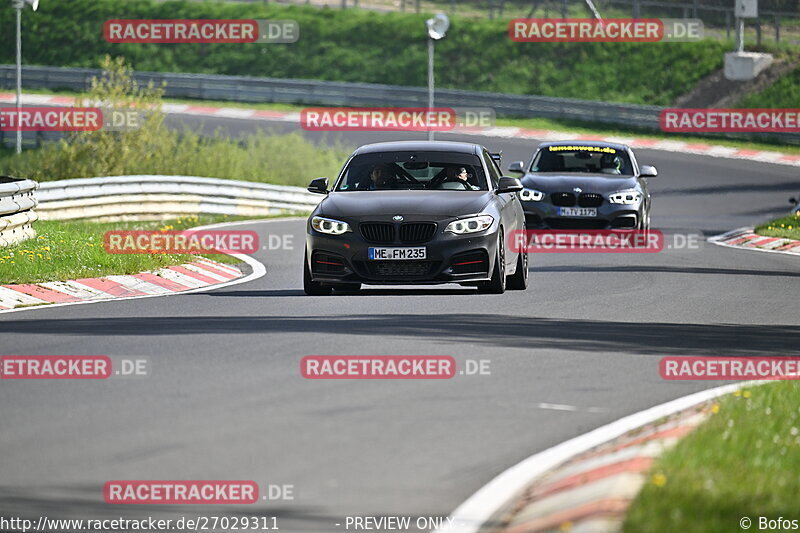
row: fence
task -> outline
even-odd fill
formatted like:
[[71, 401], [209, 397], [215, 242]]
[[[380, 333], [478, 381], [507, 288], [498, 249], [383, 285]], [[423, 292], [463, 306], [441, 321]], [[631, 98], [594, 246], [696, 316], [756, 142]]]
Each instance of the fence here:
[[[427, 92], [426, 88], [360, 83], [197, 74], [138, 72], [133, 75], [141, 83], [153, 82], [157, 84], [166, 82], [166, 97], [243, 102], [271, 102], [333, 106], [398, 106], [427, 107]], [[559, 119], [659, 130], [659, 114], [662, 108], [657, 106], [609, 103], [563, 98], [468, 91], [449, 89], [436, 89], [436, 105], [450, 107], [481, 107], [494, 109], [497, 115]], [[29, 66], [22, 69], [25, 88], [85, 90], [89, 88], [92, 77], [101, 75], [97, 69]], [[0, 87], [12, 87], [15, 81], [14, 66], [0, 64]], [[783, 133], [769, 135], [787, 142], [800, 142], [800, 134]], [[709, 134], [708, 137], [721, 137], [759, 139], [759, 134]]]
[[[398, 106], [427, 107], [427, 89], [419, 87], [293, 79], [261, 78], [237, 76], [144, 72], [136, 72], [135, 77], [141, 83], [166, 83], [166, 97], [255, 103], [264, 102], [337, 106]], [[661, 108], [654, 106], [597, 102], [574, 99], [468, 91], [449, 89], [436, 89], [436, 103], [440, 106], [493, 108], [498, 115], [568, 119], [658, 128], [658, 114]], [[83, 91], [90, 87], [91, 78], [100, 75], [100, 71], [95, 69], [29, 66], [23, 69], [24, 87], [31, 89], [64, 89]], [[0, 65], [0, 87], [12, 87], [15, 81], [15, 71], [12, 65]]]
[[96, 219], [108, 221], [121, 220], [174, 218], [191, 214], [219, 214], [245, 216], [260, 216], [280, 214], [301, 214], [311, 211], [322, 198], [298, 187], [281, 186], [241, 181], [199, 177], [146, 175], [142, 176], [124, 176], [72, 179], [40, 183], [37, 194], [39, 219], [46, 220]]
[[35, 232], [31, 226], [32, 222], [36, 221], [38, 216], [34, 209], [37, 205], [37, 201], [33, 194], [38, 185], [36, 181], [6, 177], [0, 177], [0, 247], [6, 246], [24, 241], [35, 236]]

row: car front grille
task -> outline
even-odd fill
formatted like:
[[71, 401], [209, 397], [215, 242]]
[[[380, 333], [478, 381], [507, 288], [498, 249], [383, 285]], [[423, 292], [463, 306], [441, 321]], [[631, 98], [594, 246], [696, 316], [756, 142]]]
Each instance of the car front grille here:
[[584, 193], [579, 196], [578, 205], [582, 207], [598, 207], [602, 205], [604, 200], [602, 195], [595, 193]]
[[421, 244], [429, 241], [434, 237], [437, 227], [436, 223], [432, 222], [416, 222], [404, 223], [398, 226], [394, 224], [385, 222], [369, 222], [360, 224], [360, 231], [365, 240], [371, 243], [378, 244], [390, 244], [395, 243], [397, 238], [402, 244]]
[[390, 280], [401, 280], [405, 278], [421, 278], [429, 275], [438, 263], [437, 261], [368, 261], [362, 263], [370, 276]]
[[423, 222], [425, 223], [406, 223], [401, 225], [399, 232], [401, 242], [405, 244], [417, 244], [427, 242], [434, 236], [436, 229], [436, 223]]
[[575, 194], [566, 192], [561, 192], [559, 193], [551, 193], [551, 200], [553, 205], [563, 207], [569, 207], [574, 206], [576, 202], [576, 198]]
[[381, 244], [388, 244], [394, 242], [394, 236], [395, 232], [394, 225], [390, 223], [363, 223], [359, 225], [361, 233], [365, 240], [372, 243]]

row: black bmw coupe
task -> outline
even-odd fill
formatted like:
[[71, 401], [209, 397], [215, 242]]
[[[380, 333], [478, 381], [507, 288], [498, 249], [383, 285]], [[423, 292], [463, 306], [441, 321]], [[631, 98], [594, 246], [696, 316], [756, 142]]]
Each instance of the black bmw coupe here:
[[528, 255], [510, 250], [505, 241], [510, 232], [524, 229], [524, 214], [518, 194], [523, 188], [518, 179], [502, 176], [498, 165], [486, 148], [470, 143], [405, 141], [370, 144], [360, 147], [349, 158], [331, 188], [326, 177], [311, 181], [308, 191], [326, 195], [308, 219], [303, 288], [308, 295], [326, 295], [333, 290], [349, 292], [358, 291], [362, 284], [425, 284], [456, 283], [477, 287], [481, 292], [502, 293], [506, 288], [524, 290], [528, 282]]

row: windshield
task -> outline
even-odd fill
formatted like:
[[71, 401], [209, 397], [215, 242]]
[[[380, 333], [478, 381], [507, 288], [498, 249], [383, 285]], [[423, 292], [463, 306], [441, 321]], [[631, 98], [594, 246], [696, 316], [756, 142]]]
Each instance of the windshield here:
[[487, 191], [488, 187], [480, 160], [477, 155], [465, 153], [432, 152], [392, 152], [363, 154], [352, 158], [340, 177], [334, 190], [339, 191], [400, 190], [422, 190]]
[[557, 172], [562, 173], [568, 172], [585, 173], [593, 173], [615, 175], [633, 175], [632, 164], [626, 152], [609, 147], [597, 146], [584, 146], [554, 145], [542, 148], [536, 155], [531, 166], [530, 172], [549, 173]]

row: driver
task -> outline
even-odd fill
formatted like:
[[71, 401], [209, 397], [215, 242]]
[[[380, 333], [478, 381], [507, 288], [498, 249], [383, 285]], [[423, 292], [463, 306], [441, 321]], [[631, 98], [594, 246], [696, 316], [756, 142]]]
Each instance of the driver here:
[[601, 158], [600, 164], [601, 172], [606, 174], [621, 175], [622, 164], [622, 160], [620, 157], [613, 154], [604, 154]]
[[479, 190], [479, 188], [469, 183], [469, 173], [466, 167], [449, 167], [447, 170], [447, 179], [444, 181], [451, 182], [462, 183], [466, 190]]
[[395, 188], [395, 179], [393, 174], [389, 168], [384, 165], [375, 165], [370, 172], [370, 178], [363, 190], [371, 190], [390, 189]]

